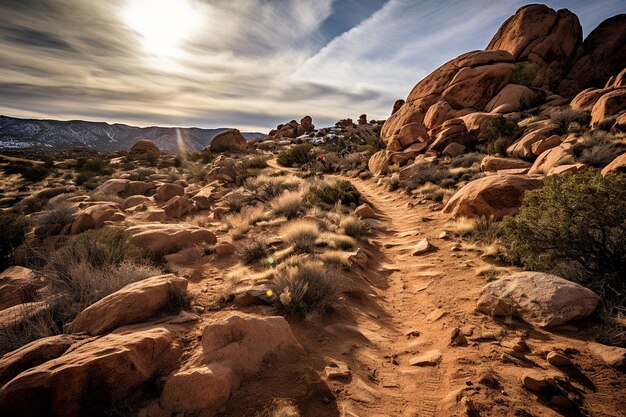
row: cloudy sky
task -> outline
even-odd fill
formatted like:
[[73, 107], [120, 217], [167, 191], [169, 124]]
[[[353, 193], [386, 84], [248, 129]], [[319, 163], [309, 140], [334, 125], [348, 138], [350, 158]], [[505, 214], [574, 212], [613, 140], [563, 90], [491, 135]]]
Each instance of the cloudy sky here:
[[[527, 2], [515, 0], [107, 0], [0, 0], [0, 114], [18, 117], [95, 120], [140, 125], [227, 127], [265, 131], [279, 123], [310, 114], [318, 126], [333, 124], [338, 119], [367, 113], [371, 118], [386, 118], [395, 99], [404, 97], [421, 77], [463, 52], [484, 48], [502, 22]], [[626, 11], [624, 0], [556, 0], [545, 2], [554, 9], [568, 8], [578, 15], [586, 35], [605, 18]]]

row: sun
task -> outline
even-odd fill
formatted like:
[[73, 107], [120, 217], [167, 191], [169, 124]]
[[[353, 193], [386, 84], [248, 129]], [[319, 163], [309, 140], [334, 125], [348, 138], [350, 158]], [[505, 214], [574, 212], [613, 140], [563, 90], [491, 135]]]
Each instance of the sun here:
[[193, 8], [188, 0], [128, 0], [126, 7], [122, 10], [122, 17], [125, 23], [142, 37], [145, 50], [150, 54], [163, 57], [170, 57], [180, 55], [183, 43], [191, 37], [199, 25], [200, 17], [199, 11]]

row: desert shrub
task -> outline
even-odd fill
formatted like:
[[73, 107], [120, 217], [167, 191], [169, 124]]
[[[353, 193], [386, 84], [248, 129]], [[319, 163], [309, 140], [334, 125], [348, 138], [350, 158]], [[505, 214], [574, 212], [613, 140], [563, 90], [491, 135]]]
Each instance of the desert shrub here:
[[288, 219], [292, 219], [296, 217], [302, 212], [303, 206], [302, 197], [302, 193], [297, 191], [285, 191], [282, 195], [273, 200], [270, 204], [271, 210], [276, 214], [286, 216]]
[[455, 177], [457, 176], [451, 172], [450, 169], [444, 166], [427, 163], [415, 163], [412, 167], [407, 179], [403, 181], [404, 187], [409, 191], [416, 189], [428, 183], [438, 185], [442, 185], [443, 182], [447, 180], [452, 180], [451, 183], [453, 186], [456, 182]]
[[293, 247], [294, 251], [301, 253], [309, 253], [313, 251], [315, 247], [316, 241], [320, 234], [319, 228], [317, 224], [311, 221], [301, 220], [297, 220], [289, 222], [282, 227], [281, 234], [286, 242]]
[[246, 188], [254, 193], [255, 199], [261, 202], [268, 202], [280, 196], [286, 191], [295, 191], [299, 189], [302, 182], [301, 179], [291, 175], [287, 176], [278, 176], [260, 175], [256, 177], [247, 179], [245, 186]]
[[0, 356], [17, 349], [31, 342], [39, 339], [60, 333], [49, 308], [44, 307], [41, 312], [34, 315], [26, 309], [29, 307], [23, 307], [16, 312], [19, 325], [0, 326]]
[[238, 250], [238, 254], [239, 258], [243, 263], [247, 265], [251, 264], [256, 263], [267, 257], [268, 253], [268, 249], [267, 245], [264, 240], [258, 239], [252, 239], [249, 243], [245, 244]]
[[598, 122], [595, 126], [596, 129], [608, 132], [612, 129], [615, 124], [617, 117], [608, 117]]
[[485, 156], [483, 153], [477, 152], [469, 152], [455, 157], [450, 160], [448, 165], [453, 168], [469, 168], [480, 164]]
[[589, 113], [581, 110], [576, 110], [569, 107], [553, 108], [548, 114], [549, 118], [558, 126], [560, 133], [564, 134], [568, 132], [569, 125], [573, 122], [577, 122], [582, 125], [586, 125], [590, 122], [590, 117]]
[[259, 204], [257, 205], [242, 207], [240, 211], [229, 215], [224, 218], [224, 222], [229, 228], [233, 229], [233, 238], [239, 238], [251, 228], [251, 226], [262, 220], [266, 217], [265, 208]]
[[[544, 188], [526, 193], [523, 204], [517, 216], [506, 218], [503, 225], [504, 236], [509, 247], [510, 256], [532, 270], [549, 271], [559, 267], [563, 270], [577, 271], [576, 276], [565, 276], [579, 282], [600, 294], [609, 305], [623, 304], [626, 290], [626, 221], [626, 174], [611, 174], [604, 177], [590, 170], [586, 172], [570, 173], [546, 177]], [[574, 268], [563, 268], [568, 265]]]
[[366, 146], [365, 144], [366, 158], [364, 159], [368, 160], [375, 152], [386, 149], [386, 145], [384, 141], [378, 135], [372, 135], [366, 138]]
[[530, 87], [535, 78], [537, 74], [537, 70], [535, 66], [527, 65], [517, 64], [511, 74], [510, 81], [512, 83]]
[[355, 239], [349, 236], [340, 234], [330, 233], [325, 233], [320, 240], [324, 243], [329, 245], [334, 248], [342, 250], [349, 250], [353, 249], [356, 245]]
[[313, 146], [305, 142], [304, 144], [295, 145], [293, 147], [282, 152], [278, 155], [277, 160], [278, 164], [285, 167], [289, 167], [300, 166], [308, 163], [311, 161], [311, 157], [310, 152]]
[[21, 172], [21, 176], [27, 181], [32, 182], [37, 182], [41, 181], [47, 177], [50, 173], [49, 169], [42, 165], [35, 165], [25, 169]]
[[344, 252], [336, 250], [330, 250], [317, 255], [317, 259], [319, 259], [323, 264], [332, 268], [347, 270], [350, 270], [351, 264], [348, 258]]
[[15, 248], [16, 248], [23, 243], [25, 235], [30, 226], [29, 221], [21, 214], [11, 211], [0, 211], [0, 271], [2, 271], [12, 264], [12, 254]]
[[263, 169], [268, 167], [267, 161], [266, 157], [257, 156], [253, 156], [247, 158], [243, 160], [244, 164], [247, 168], [254, 169]]
[[450, 225], [445, 228], [445, 230], [457, 236], [464, 237], [487, 244], [497, 241], [501, 236], [501, 223], [497, 221], [492, 217], [481, 216], [480, 218], [460, 218]]
[[354, 238], [358, 238], [363, 235], [365, 227], [363, 221], [355, 217], [349, 216], [342, 220], [340, 224], [340, 227], [346, 235]]
[[607, 165], [617, 157], [626, 151], [626, 142], [617, 136], [603, 131], [595, 130], [586, 132], [582, 137], [578, 139], [574, 145], [573, 150], [574, 154], [580, 162], [593, 167], [601, 168]]
[[339, 202], [344, 205], [349, 205], [352, 203], [358, 204], [360, 200], [361, 194], [351, 182], [343, 180], [331, 185], [330, 184], [311, 187], [305, 195], [304, 200], [307, 204], [312, 205], [319, 203], [323, 203], [333, 205]]
[[342, 277], [338, 271], [325, 266], [320, 262], [308, 260], [302, 260], [297, 264], [291, 263], [281, 264], [275, 271], [272, 282], [273, 291], [277, 295], [278, 305], [288, 314], [315, 314], [323, 313], [329, 310], [337, 300], [341, 292]]
[[501, 137], [508, 138], [512, 136], [517, 128], [517, 124], [512, 118], [506, 118], [502, 116], [499, 116], [486, 121], [480, 130], [479, 139], [486, 141], [487, 143], [492, 142]]
[[502, 137], [498, 137], [498, 138], [494, 140], [487, 143], [486, 150], [487, 154], [491, 155], [495, 155], [506, 156], [507, 154], [507, 149], [510, 145], [510, 141], [506, 138]]
[[48, 208], [37, 220], [38, 225], [60, 224], [64, 226], [73, 222], [76, 209], [68, 202], [64, 200], [52, 203], [49, 203]]
[[86, 158], [81, 158], [77, 160], [76, 170], [79, 172], [89, 172], [104, 175], [111, 175], [112, 171], [108, 161], [102, 159], [96, 158], [84, 159]]

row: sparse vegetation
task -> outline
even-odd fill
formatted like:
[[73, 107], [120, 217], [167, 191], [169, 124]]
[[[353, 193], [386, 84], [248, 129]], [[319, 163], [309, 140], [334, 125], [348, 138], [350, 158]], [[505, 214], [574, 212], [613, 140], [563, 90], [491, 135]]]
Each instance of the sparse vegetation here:
[[321, 314], [331, 309], [341, 293], [342, 277], [339, 271], [324, 266], [321, 262], [309, 260], [297, 259], [297, 262], [288, 262], [276, 268], [272, 283], [273, 290], [277, 295], [279, 307], [289, 314]]
[[277, 160], [278, 164], [285, 167], [299, 167], [310, 162], [311, 160], [311, 156], [310, 152], [312, 148], [312, 145], [305, 143], [303, 144], [296, 145], [291, 148], [284, 151], [279, 154]]
[[351, 203], [358, 204], [361, 196], [360, 192], [355, 188], [353, 184], [348, 181], [339, 181], [331, 185], [330, 184], [319, 186], [312, 186], [304, 197], [305, 202], [310, 205], [314, 205], [319, 203], [323, 203], [333, 205], [338, 202], [344, 205], [350, 205]]
[[575, 110], [567, 106], [568, 107], [555, 108], [551, 110], [548, 114], [549, 118], [558, 126], [560, 133], [564, 134], [568, 132], [569, 127], [572, 122], [577, 122], [583, 125], [588, 125], [590, 120], [590, 116], [587, 112], [580, 110]]
[[572, 272], [564, 275], [592, 289], [602, 296], [607, 304], [619, 306], [624, 304], [626, 264], [626, 196], [626, 174], [611, 174], [604, 177], [590, 169], [588, 172], [569, 173], [546, 177], [544, 188], [527, 193], [518, 216], [505, 219], [503, 229], [511, 257], [530, 269], [549, 272], [556, 267]]
[[29, 222], [24, 216], [19, 213], [10, 211], [0, 211], [0, 236], [3, 236], [0, 240], [0, 271], [2, 271], [13, 264], [12, 255], [14, 249], [21, 245], [24, 240], [25, 235], [30, 226]]

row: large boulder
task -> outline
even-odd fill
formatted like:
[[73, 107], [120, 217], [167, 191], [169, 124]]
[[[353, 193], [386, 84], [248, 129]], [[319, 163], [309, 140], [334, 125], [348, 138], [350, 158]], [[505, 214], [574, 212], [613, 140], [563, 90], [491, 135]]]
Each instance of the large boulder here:
[[161, 152], [157, 146], [152, 141], [145, 139], [140, 139], [132, 146], [129, 152], [128, 157], [131, 159], [145, 159], [157, 157], [161, 155]]
[[72, 333], [86, 333], [92, 336], [104, 334], [122, 326], [144, 322], [166, 308], [170, 300], [186, 292], [188, 281], [170, 274], [157, 276], [132, 283], [96, 302], [84, 310], [70, 323], [66, 327], [66, 331]]
[[0, 273], [0, 311], [24, 303], [35, 300], [36, 291], [42, 286], [42, 283], [31, 269], [19, 266], [13, 266]]
[[163, 184], [157, 188], [155, 196], [155, 200], [158, 202], [166, 202], [176, 196], [184, 196], [185, 192], [184, 188], [182, 185], [174, 183], [167, 183]]
[[513, 158], [507, 158], [488, 155], [483, 158], [481, 165], [481, 171], [486, 172], [496, 172], [501, 170], [530, 168], [532, 165], [532, 163], [519, 159]]
[[170, 361], [175, 350], [171, 349], [172, 337], [169, 331], [163, 327], [145, 328], [131, 328], [127, 327], [105, 336], [74, 347], [61, 356], [19, 374], [0, 389], [0, 417], [68, 417], [92, 415], [98, 415], [100, 411], [128, 397], [143, 385], [155, 377], [165, 362]]
[[243, 151], [247, 149], [248, 144], [246, 140], [238, 129], [230, 129], [226, 131], [221, 133], [213, 137], [208, 147], [209, 150], [214, 152], [233, 151]]
[[372, 175], [377, 176], [386, 173], [388, 169], [390, 164], [390, 160], [388, 159], [386, 151], [382, 150], [377, 152], [369, 158], [368, 164], [368, 168], [372, 174]]
[[159, 255], [169, 254], [184, 248], [205, 243], [214, 245], [217, 241], [216, 236], [210, 231], [204, 228], [195, 226], [178, 224], [169, 224], [151, 223], [129, 227], [127, 230], [130, 234], [134, 243], [139, 247]]
[[185, 196], [175, 196], [168, 201], [162, 208], [169, 218], [179, 218], [191, 211], [194, 207], [194, 203]]
[[78, 234], [91, 229], [96, 229], [101, 227], [108, 221], [121, 221], [125, 219], [125, 217], [123, 213], [117, 205], [113, 203], [101, 203], [88, 207], [77, 215], [71, 227], [70, 232], [72, 235]]
[[572, 97], [588, 87], [600, 88], [604, 87], [610, 77], [623, 69], [626, 61], [626, 14], [620, 14], [605, 20], [587, 36], [582, 45], [578, 50], [575, 58], [555, 91], [559, 94], [566, 97]]
[[544, 5], [535, 4], [522, 7], [502, 25], [488, 45], [487, 50], [506, 50], [518, 61], [527, 61], [535, 65], [537, 70], [531, 85], [548, 90], [552, 90], [557, 86], [582, 43], [582, 28], [577, 16], [566, 9], [556, 11]]
[[542, 327], [548, 327], [562, 325], [575, 320], [583, 319], [591, 315], [596, 309], [600, 301], [600, 297], [592, 291], [582, 286], [554, 275], [536, 272], [519, 272], [487, 284], [482, 290], [477, 305], [479, 311], [495, 316], [512, 316], [517, 317], [535, 326]]
[[485, 110], [489, 112], [494, 112], [499, 108], [503, 108], [500, 106], [509, 106], [510, 112], [520, 111], [527, 105], [535, 102], [540, 95], [540, 93], [522, 85], [514, 84], [508, 84], [493, 97], [486, 106]]
[[540, 154], [534, 162], [528, 173], [532, 175], [535, 174], [547, 174], [561, 165], [570, 164], [574, 162], [573, 155], [570, 150], [562, 146], [558, 146], [547, 150]]
[[519, 175], [497, 175], [483, 177], [469, 183], [459, 190], [447, 203], [443, 211], [455, 217], [479, 217], [484, 216], [488, 217], [501, 218], [507, 215], [515, 215], [522, 203], [525, 192], [542, 187], [543, 179]]

